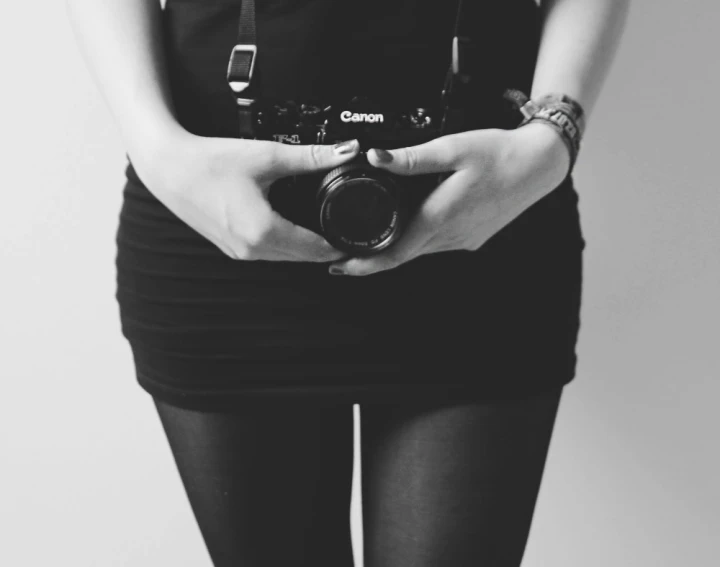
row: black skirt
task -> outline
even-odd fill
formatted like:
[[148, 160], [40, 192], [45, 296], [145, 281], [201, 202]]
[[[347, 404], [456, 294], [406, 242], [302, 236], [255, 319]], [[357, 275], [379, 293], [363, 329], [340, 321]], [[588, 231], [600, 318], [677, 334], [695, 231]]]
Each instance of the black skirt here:
[[[564, 385], [575, 377], [584, 245], [578, 211], [578, 198], [571, 176], [474, 252], [459, 251], [425, 255], [392, 270], [365, 277], [329, 276], [326, 264], [233, 260], [176, 216], [145, 187], [129, 163], [116, 241], [117, 295], [123, 333], [132, 348], [138, 383], [153, 396], [183, 407], [209, 410], [230, 408], [242, 402], [265, 399], [353, 403], [426, 399], [494, 400], [525, 397]], [[332, 0], [257, 0], [258, 66], [265, 95], [290, 100], [352, 93], [380, 97], [387, 91], [411, 99], [426, 97], [443, 82], [455, 9], [454, 2], [415, 0], [340, 2]], [[238, 137], [234, 103], [225, 82], [227, 59], [234, 43], [241, 0], [168, 0], [163, 21], [172, 90], [179, 121], [191, 132], [205, 136]], [[488, 85], [502, 83], [529, 92], [539, 36], [538, 11], [533, 0], [490, 0], [473, 4], [488, 58], [476, 62]]]

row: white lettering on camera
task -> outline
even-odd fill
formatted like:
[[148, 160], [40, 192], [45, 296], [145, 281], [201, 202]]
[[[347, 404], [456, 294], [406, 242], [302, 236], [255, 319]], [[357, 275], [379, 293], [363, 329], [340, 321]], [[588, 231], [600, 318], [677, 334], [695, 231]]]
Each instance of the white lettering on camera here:
[[384, 118], [383, 114], [353, 113], [349, 111], [343, 111], [340, 115], [341, 120], [344, 122], [365, 122], [370, 123], [383, 122]]
[[301, 144], [300, 138], [298, 134], [275, 134], [271, 136], [273, 137], [274, 141], [282, 143], [293, 144]]

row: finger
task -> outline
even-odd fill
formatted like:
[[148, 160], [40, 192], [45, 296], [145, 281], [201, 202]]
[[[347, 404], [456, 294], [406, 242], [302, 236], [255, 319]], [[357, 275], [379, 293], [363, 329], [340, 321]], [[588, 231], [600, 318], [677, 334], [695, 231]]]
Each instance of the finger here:
[[456, 170], [464, 156], [454, 135], [450, 135], [437, 138], [423, 144], [390, 150], [384, 150], [372, 149], [367, 152], [368, 161], [372, 165], [400, 175], [416, 175], [447, 172]]
[[436, 230], [435, 223], [422, 209], [412, 220], [399, 240], [386, 250], [375, 255], [367, 257], [356, 257], [330, 265], [333, 269], [340, 270], [342, 274], [354, 276], [363, 276], [394, 268], [419, 256], [426, 242], [430, 240]]
[[418, 256], [435, 251], [439, 244], [448, 238], [445, 234], [451, 234], [454, 211], [458, 210], [462, 193], [468, 182], [468, 174], [461, 171], [451, 175], [427, 197], [411, 220], [400, 239], [384, 252], [365, 258], [353, 258], [331, 265], [350, 275], [365, 275], [393, 268]]
[[346, 256], [343, 252], [335, 248], [317, 233], [295, 224], [273, 211], [271, 219], [271, 224], [265, 242], [271, 248], [299, 261], [324, 262], [336, 261]]
[[357, 140], [351, 140], [333, 145], [312, 144], [302, 145], [294, 145], [272, 142], [270, 157], [271, 162], [270, 167], [274, 177], [278, 178], [311, 172], [329, 170], [346, 162], [358, 155], [360, 146]]

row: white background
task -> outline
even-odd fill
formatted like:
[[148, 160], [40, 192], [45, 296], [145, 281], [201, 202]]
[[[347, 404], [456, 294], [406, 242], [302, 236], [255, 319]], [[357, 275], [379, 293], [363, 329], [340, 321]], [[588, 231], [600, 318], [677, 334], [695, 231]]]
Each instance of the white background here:
[[[575, 176], [587, 246], [577, 380], [565, 390], [523, 567], [647, 567], [706, 566], [717, 563], [717, 536], [720, 531], [720, 443], [720, 185], [718, 181], [719, 4], [714, 0], [663, 1], [635, 0], [620, 52], [589, 126]], [[121, 334], [115, 297], [114, 240], [123, 183], [124, 151], [111, 118], [79, 56], [61, 2], [16, 2], [0, 21], [2, 144], [0, 239], [0, 564], [10, 566], [211, 566], [149, 396], [136, 385], [130, 349]], [[355, 491], [352, 516], [358, 567], [361, 559], [358, 499]]]

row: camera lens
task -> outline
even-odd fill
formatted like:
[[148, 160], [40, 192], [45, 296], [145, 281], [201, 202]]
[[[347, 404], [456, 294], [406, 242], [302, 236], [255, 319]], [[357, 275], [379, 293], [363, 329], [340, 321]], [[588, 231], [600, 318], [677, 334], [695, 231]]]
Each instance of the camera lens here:
[[362, 254], [378, 252], [388, 246], [399, 236], [405, 216], [405, 204], [398, 184], [388, 173], [366, 164], [358, 163], [351, 163], [339, 167], [329, 173], [321, 182], [317, 194], [322, 232], [326, 239], [337, 248], [345, 251]]
[[396, 207], [394, 198], [383, 186], [371, 179], [355, 178], [346, 181], [337, 187], [333, 193], [326, 198], [324, 205], [324, 229], [328, 230], [332, 229], [348, 243], [360, 243], [364, 246], [370, 246], [395, 224]]

